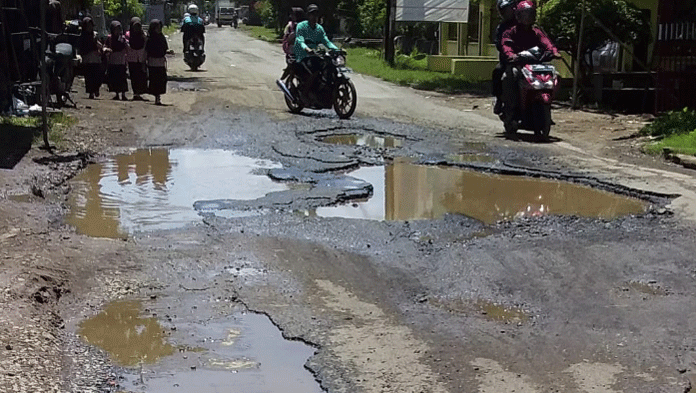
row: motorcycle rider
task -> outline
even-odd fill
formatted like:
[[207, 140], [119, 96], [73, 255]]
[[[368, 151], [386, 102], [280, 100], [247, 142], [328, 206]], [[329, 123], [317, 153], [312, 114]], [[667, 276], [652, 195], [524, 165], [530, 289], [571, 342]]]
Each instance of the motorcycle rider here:
[[318, 22], [318, 13], [319, 9], [316, 4], [310, 4], [306, 9], [307, 20], [299, 23], [296, 28], [294, 50], [296, 64], [300, 66], [296, 68], [305, 72], [300, 71], [300, 75], [304, 75], [304, 91], [308, 96], [313, 97], [313, 88], [320, 70], [320, 59], [309, 55], [314, 53], [314, 49], [318, 48], [319, 43], [331, 50], [340, 50], [328, 38], [323, 28]]
[[545, 55], [546, 58], [556, 58], [560, 57], [559, 53], [557, 49], [542, 30], [535, 25], [536, 21], [536, 8], [534, 4], [531, 0], [523, 0], [515, 7], [515, 16], [518, 23], [506, 31], [502, 36], [502, 43], [503, 55], [507, 64], [506, 70], [503, 79], [503, 93], [504, 105], [509, 107], [513, 114], [518, 109], [519, 101], [519, 93], [518, 84], [521, 74], [515, 66], [519, 53], [534, 47], [539, 47]]
[[196, 35], [199, 35], [201, 39], [203, 47], [205, 47], [205, 40], [204, 36], [205, 30], [204, 20], [197, 15], [199, 10], [197, 4], [190, 4], [187, 9], [189, 16], [185, 16], [181, 29], [183, 33], [183, 38], [184, 52], [186, 52], [187, 41]]
[[494, 112], [496, 114], [502, 113], [503, 101], [501, 96], [503, 91], [502, 80], [503, 75], [507, 66], [506, 58], [505, 58], [502, 46], [502, 35], [517, 23], [515, 16], [515, 12], [516, 0], [497, 0], [497, 8], [502, 21], [497, 27], [495, 33], [494, 42], [499, 54], [499, 62], [493, 71], [492, 76], [492, 93], [495, 97]]

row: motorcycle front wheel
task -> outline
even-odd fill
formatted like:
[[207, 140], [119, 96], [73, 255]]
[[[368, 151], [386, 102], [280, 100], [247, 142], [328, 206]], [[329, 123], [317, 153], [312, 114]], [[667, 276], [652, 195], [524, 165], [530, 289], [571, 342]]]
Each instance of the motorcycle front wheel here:
[[539, 102], [534, 105], [533, 117], [534, 115], [534, 131], [536, 136], [545, 140], [549, 137], [552, 122], [551, 115], [551, 105]]
[[296, 75], [292, 74], [287, 78], [285, 82], [286, 86], [292, 95], [295, 101], [291, 100], [291, 99], [284, 95], [285, 100], [286, 104], [292, 114], [299, 114], [304, 108], [300, 100], [299, 94], [300, 94], [299, 84], [300, 82]]
[[333, 107], [340, 119], [349, 119], [353, 114], [357, 105], [357, 93], [354, 84], [349, 80], [341, 80], [336, 87], [334, 94], [334, 98]]

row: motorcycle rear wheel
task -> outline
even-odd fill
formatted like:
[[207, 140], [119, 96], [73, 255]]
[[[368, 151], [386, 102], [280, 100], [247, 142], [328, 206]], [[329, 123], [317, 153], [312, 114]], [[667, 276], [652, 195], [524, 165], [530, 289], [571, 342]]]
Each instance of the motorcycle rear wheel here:
[[340, 119], [349, 119], [353, 114], [357, 105], [357, 93], [354, 84], [349, 80], [343, 80], [338, 83], [334, 92], [334, 102], [333, 107]]
[[299, 85], [300, 81], [296, 75], [290, 75], [285, 82], [286, 86], [292, 95], [295, 99], [295, 102], [284, 95], [284, 98], [287, 106], [291, 113], [295, 114], [299, 114], [304, 108], [301, 102], [298, 101], [300, 100], [299, 93], [300, 95]]

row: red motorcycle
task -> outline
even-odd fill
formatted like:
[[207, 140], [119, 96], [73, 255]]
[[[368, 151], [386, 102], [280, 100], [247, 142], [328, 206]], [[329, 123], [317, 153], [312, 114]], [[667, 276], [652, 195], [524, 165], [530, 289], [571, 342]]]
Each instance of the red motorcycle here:
[[551, 126], [553, 123], [551, 113], [551, 105], [559, 87], [560, 79], [554, 66], [547, 62], [554, 58], [552, 53], [544, 53], [537, 47], [519, 53], [515, 66], [519, 76], [519, 98], [517, 108], [513, 108], [506, 103], [500, 116], [504, 124], [506, 134], [513, 135], [519, 130], [526, 130], [533, 131], [538, 138], [546, 139], [549, 135]]

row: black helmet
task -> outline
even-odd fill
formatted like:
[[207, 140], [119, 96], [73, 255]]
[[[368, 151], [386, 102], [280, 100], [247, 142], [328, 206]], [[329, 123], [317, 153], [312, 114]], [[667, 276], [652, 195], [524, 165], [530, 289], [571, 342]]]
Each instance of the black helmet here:
[[516, 1], [514, 0], [497, 0], [497, 9], [500, 10], [511, 6], [515, 6], [516, 5]]

